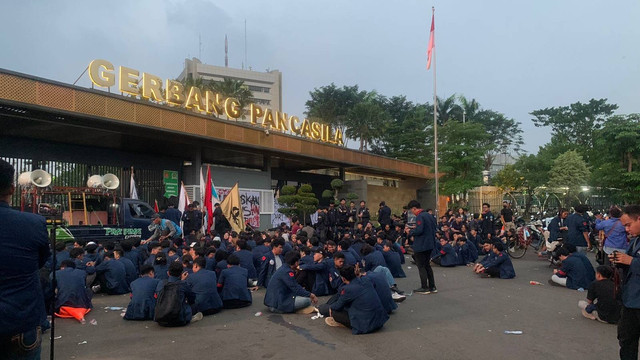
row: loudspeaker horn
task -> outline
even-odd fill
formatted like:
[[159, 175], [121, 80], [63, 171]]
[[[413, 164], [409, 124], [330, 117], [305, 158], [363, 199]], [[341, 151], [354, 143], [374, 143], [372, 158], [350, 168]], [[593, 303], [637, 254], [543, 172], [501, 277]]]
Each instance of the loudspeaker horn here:
[[31, 180], [31, 173], [32, 172], [28, 171], [20, 174], [18, 180], [18, 184], [23, 187], [28, 187], [32, 185]]
[[116, 175], [109, 173], [105, 174], [102, 178], [102, 182], [105, 188], [112, 190], [118, 188], [120, 183], [119, 179]]
[[52, 178], [50, 174], [43, 170], [39, 169], [31, 172], [31, 177], [30, 175], [31, 183], [34, 185], [38, 187], [46, 187], [51, 184]]
[[91, 175], [87, 181], [87, 187], [92, 188], [98, 188], [103, 186], [102, 180], [102, 176], [98, 175]]

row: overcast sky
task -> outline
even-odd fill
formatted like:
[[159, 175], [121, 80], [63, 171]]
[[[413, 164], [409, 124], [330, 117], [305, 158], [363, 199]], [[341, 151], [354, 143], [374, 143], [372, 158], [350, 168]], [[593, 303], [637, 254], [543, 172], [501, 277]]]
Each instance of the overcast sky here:
[[[201, 60], [207, 64], [224, 65], [224, 35], [228, 34], [230, 67], [241, 68], [244, 57], [244, 23], [247, 22], [248, 64], [253, 70], [278, 69], [283, 73], [283, 108], [290, 114], [303, 115], [309, 90], [335, 82], [338, 86], [358, 84], [362, 89], [375, 90], [387, 96], [404, 95], [414, 102], [432, 101], [433, 93], [433, 71], [425, 68], [432, 5], [436, 7], [436, 35], [438, 96], [460, 94], [476, 99], [483, 107], [502, 112], [522, 123], [526, 150], [533, 153], [550, 138], [548, 130], [535, 128], [529, 114], [532, 110], [596, 98], [606, 98], [620, 106], [618, 113], [640, 112], [640, 2], [636, 0], [599, 1], [582, 0], [492, 1], [463, 0], [417, 1], [360, 0], [340, 1], [139, 0], [133, 1], [30, 1], [4, 0], [0, 17], [0, 67], [72, 84], [92, 59], [100, 58], [165, 78], [175, 78], [182, 70], [185, 58], [199, 55], [199, 33], [202, 40]], [[86, 75], [77, 83], [82, 86], [91, 85]]]

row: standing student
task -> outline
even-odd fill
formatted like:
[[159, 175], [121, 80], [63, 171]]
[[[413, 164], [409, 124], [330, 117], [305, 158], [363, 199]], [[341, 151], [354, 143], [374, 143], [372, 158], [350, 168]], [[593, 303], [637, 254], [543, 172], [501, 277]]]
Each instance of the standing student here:
[[575, 207], [575, 212], [567, 217], [566, 224], [568, 229], [567, 238], [564, 242], [575, 246], [579, 252], [586, 252], [587, 248], [591, 248], [591, 245], [588, 233], [588, 225], [586, 219], [584, 218], [584, 214], [588, 208], [587, 205], [582, 204]]
[[141, 276], [130, 284], [131, 290], [130, 301], [127, 307], [124, 317], [125, 320], [153, 320], [156, 302], [155, 291], [160, 280], [154, 278], [154, 270], [153, 266], [147, 265], [143, 265], [140, 270]]
[[268, 285], [264, 300], [264, 305], [268, 307], [270, 311], [277, 313], [292, 313], [298, 311], [307, 314], [313, 312], [313, 308], [311, 304], [316, 304], [318, 300], [315, 294], [311, 293], [298, 284], [295, 277], [295, 270], [298, 268], [299, 254], [293, 251], [287, 254], [285, 258], [285, 265], [281, 266], [274, 274]]
[[618, 324], [618, 337], [620, 348], [620, 359], [638, 359], [638, 349], [640, 334], [640, 217], [640, 205], [629, 205], [624, 208], [624, 213], [621, 218], [622, 224], [632, 240], [626, 253], [618, 252], [613, 253], [608, 257], [614, 265], [623, 269], [622, 300], [622, 307], [621, 318]]
[[491, 240], [495, 235], [495, 219], [490, 209], [490, 203], [482, 203], [482, 219], [480, 223], [480, 228], [482, 231], [482, 236], [484, 240], [491, 242]]
[[251, 293], [247, 287], [248, 275], [248, 271], [244, 268], [240, 266], [240, 261], [236, 254], [231, 254], [227, 259], [227, 269], [222, 270], [217, 285], [221, 290], [221, 295], [224, 309], [231, 309], [249, 306], [252, 304], [252, 298]]
[[430, 265], [431, 254], [435, 246], [435, 232], [436, 222], [434, 217], [422, 209], [419, 202], [415, 200], [411, 200], [407, 206], [416, 217], [416, 227], [413, 229], [406, 228], [407, 235], [414, 238], [413, 245], [414, 257], [419, 273], [421, 283], [421, 287], [415, 290], [416, 293], [423, 294], [437, 293], [437, 289], [435, 283], [433, 271]]

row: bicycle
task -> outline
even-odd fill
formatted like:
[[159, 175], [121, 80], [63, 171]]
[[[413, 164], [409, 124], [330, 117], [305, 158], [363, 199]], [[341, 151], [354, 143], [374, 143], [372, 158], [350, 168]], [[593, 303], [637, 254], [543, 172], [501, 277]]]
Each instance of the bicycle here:
[[[516, 233], [516, 237], [511, 237], [507, 239], [507, 252], [509, 256], [515, 259], [522, 258], [526, 253], [529, 246], [533, 247], [537, 251], [540, 247], [544, 239], [539, 236], [536, 232], [530, 232], [526, 226], [522, 226], [517, 229]], [[538, 240], [534, 245], [533, 241], [534, 239]]]

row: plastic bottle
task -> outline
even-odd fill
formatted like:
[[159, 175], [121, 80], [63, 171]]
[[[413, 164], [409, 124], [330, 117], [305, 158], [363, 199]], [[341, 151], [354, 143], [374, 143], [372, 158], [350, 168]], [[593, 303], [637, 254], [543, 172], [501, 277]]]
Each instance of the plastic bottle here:
[[514, 331], [506, 330], [505, 329], [504, 334], [510, 334], [519, 335], [523, 334], [523, 331], [517, 331], [519, 330]]
[[545, 285], [541, 283], [542, 282], [534, 281], [530, 281], [529, 283], [532, 285]]

